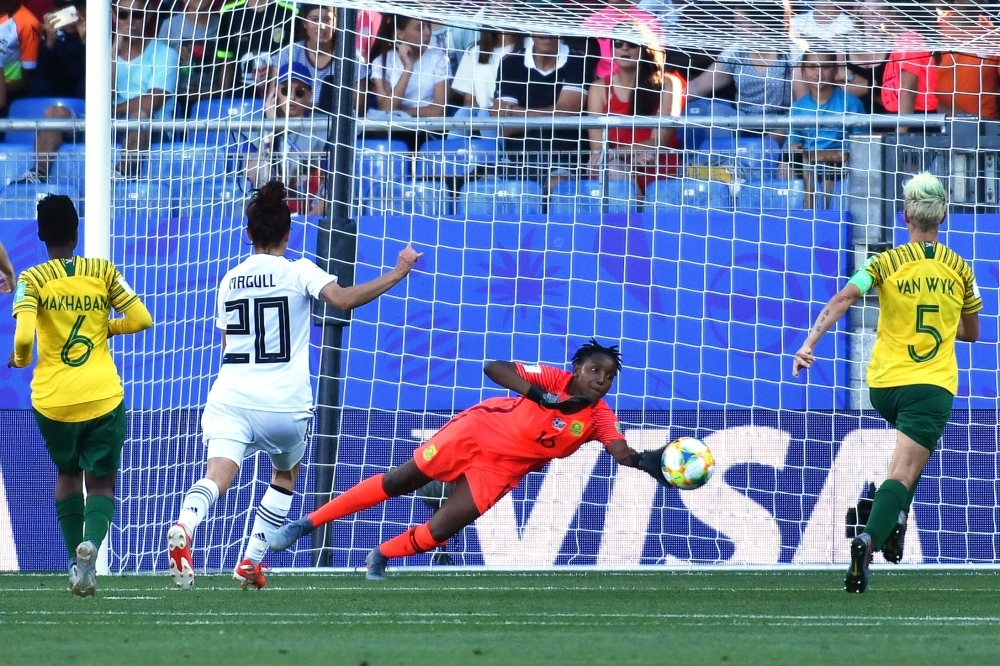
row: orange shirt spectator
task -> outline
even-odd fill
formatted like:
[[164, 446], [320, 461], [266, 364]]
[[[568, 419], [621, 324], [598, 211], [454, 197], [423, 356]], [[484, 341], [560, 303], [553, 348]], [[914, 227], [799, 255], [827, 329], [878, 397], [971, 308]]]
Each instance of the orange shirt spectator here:
[[937, 110], [938, 102], [935, 92], [937, 88], [937, 69], [924, 39], [916, 32], [910, 31], [901, 34], [896, 40], [885, 69], [881, 93], [883, 104], [888, 113], [907, 114], [917, 112], [933, 112]]
[[12, 12], [0, 14], [0, 64], [3, 68], [5, 82], [10, 93], [12, 83], [26, 85], [25, 72], [34, 70], [37, 65], [42, 30], [40, 21], [32, 12], [17, 3], [18, 7]]
[[953, 115], [966, 114], [989, 120], [1000, 120], [1000, 113], [998, 109], [997, 96], [1000, 91], [1000, 58], [993, 56], [981, 58], [974, 55], [955, 53], [945, 53], [941, 55], [937, 73], [937, 97], [939, 101], [939, 111]]

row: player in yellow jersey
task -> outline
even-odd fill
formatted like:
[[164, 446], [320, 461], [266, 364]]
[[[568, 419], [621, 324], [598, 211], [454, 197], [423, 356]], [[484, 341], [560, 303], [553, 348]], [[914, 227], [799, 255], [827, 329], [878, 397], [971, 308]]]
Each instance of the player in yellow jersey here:
[[946, 215], [947, 195], [942, 183], [926, 171], [912, 178], [904, 187], [904, 215], [911, 242], [871, 257], [826, 305], [793, 360], [794, 376], [814, 363], [813, 351], [823, 334], [835, 324], [862, 295], [877, 285], [880, 309], [876, 340], [867, 376], [872, 405], [898, 432], [885, 483], [878, 489], [864, 533], [851, 541], [851, 563], [844, 583], [848, 592], [864, 593], [868, 580], [868, 569], [873, 550], [881, 550], [889, 562], [901, 561], [907, 514], [924, 466], [933, 452], [949, 418], [959, 382], [954, 340], [976, 342], [979, 334], [978, 316], [982, 303], [972, 270], [962, 257], [938, 242], [939, 228]]
[[[71, 200], [67, 196], [49, 195], [37, 204], [38, 237], [46, 246], [50, 260], [22, 272], [15, 290], [13, 313], [16, 318], [15, 347], [7, 365], [22, 368], [32, 363], [32, 347], [37, 334], [38, 360], [31, 386], [34, 416], [58, 473], [54, 494], [57, 516], [70, 561], [70, 581], [74, 596], [92, 596], [96, 589], [96, 554], [113, 518], [115, 481], [126, 431], [122, 384], [106, 341], [114, 335], [139, 332], [152, 326], [151, 315], [116, 268], [107, 260], [73, 256], [78, 240], [78, 215]], [[108, 319], [112, 308], [125, 317]], [[88, 495], [85, 502], [82, 490], [85, 479]]]

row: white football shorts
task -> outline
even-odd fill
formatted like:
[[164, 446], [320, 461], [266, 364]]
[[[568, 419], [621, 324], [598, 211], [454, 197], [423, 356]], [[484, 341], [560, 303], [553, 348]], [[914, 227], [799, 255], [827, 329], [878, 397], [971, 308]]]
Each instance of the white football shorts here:
[[247, 409], [209, 401], [206, 405], [202, 417], [203, 440], [206, 444], [208, 458], [227, 458], [240, 465], [245, 458], [259, 450], [268, 454], [275, 469], [282, 471], [291, 470], [304, 456], [307, 429], [313, 417], [313, 411], [295, 412], [270, 412]]

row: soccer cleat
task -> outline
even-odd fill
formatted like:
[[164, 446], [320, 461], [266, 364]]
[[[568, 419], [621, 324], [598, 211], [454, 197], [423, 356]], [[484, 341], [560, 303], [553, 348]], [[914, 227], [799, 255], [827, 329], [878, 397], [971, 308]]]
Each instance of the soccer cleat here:
[[265, 569], [270, 569], [261, 563], [254, 564], [249, 558], [246, 558], [236, 566], [233, 572], [233, 579], [239, 582], [243, 588], [252, 587], [256, 589], [262, 589], [266, 584]]
[[378, 548], [371, 551], [366, 558], [366, 579], [374, 581], [384, 581], [386, 578], [386, 567], [388, 562], [388, 558], [382, 554]]
[[76, 558], [72, 558], [69, 562], [68, 570], [69, 580], [69, 588], [71, 591], [79, 579], [79, 567]]
[[903, 558], [904, 548], [904, 540], [907, 527], [907, 513], [900, 510], [897, 524], [891, 532], [882, 547], [882, 552], [884, 559], [888, 562], [895, 564], [900, 563]]
[[94, 596], [96, 589], [96, 558], [98, 551], [98, 547], [93, 541], [85, 541], [78, 546], [76, 550], [77, 578], [71, 588], [73, 595], [81, 597]]
[[851, 555], [851, 563], [845, 581], [845, 590], [850, 593], [863, 593], [867, 586], [869, 575], [869, 566], [872, 560], [872, 544], [870, 534], [862, 533], [851, 541], [850, 549]]
[[193, 589], [195, 577], [192, 564], [191, 549], [191, 539], [185, 527], [178, 522], [170, 528], [167, 535], [169, 567], [170, 575], [177, 587], [183, 590]]
[[279, 552], [285, 550], [295, 543], [298, 539], [309, 534], [313, 531], [314, 527], [307, 517], [304, 517], [287, 524], [280, 528], [269, 540], [268, 547], [273, 551]]

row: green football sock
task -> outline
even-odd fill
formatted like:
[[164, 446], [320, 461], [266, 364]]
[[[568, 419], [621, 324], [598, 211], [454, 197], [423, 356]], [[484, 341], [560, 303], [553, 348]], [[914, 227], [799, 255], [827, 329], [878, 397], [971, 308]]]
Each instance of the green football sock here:
[[83, 539], [84, 525], [84, 497], [82, 492], [78, 492], [60, 500], [56, 500], [55, 504], [58, 522], [61, 530], [68, 556], [74, 559], [76, 549]]
[[86, 505], [84, 539], [100, 545], [106, 536], [115, 512], [115, 501], [113, 497], [105, 495], [92, 494], [87, 497]]
[[880, 487], [875, 495], [871, 512], [864, 532], [871, 535], [873, 550], [879, 550], [897, 523], [900, 511], [909, 497], [909, 491], [901, 482], [895, 479], [887, 479]]

